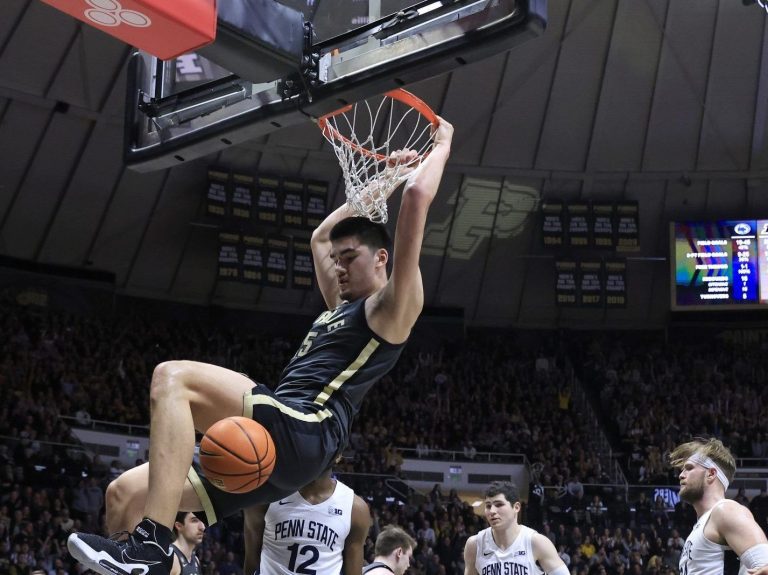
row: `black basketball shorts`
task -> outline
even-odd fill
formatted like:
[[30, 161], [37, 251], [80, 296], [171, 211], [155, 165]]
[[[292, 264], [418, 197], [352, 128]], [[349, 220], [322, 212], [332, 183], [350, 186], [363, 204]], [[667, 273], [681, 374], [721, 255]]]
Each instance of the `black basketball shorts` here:
[[208, 525], [253, 505], [271, 503], [292, 494], [315, 479], [332, 464], [342, 447], [338, 423], [329, 409], [323, 409], [318, 412], [307, 410], [305, 406], [280, 399], [265, 386], [258, 384], [243, 397], [243, 416], [251, 418], [263, 425], [269, 432], [274, 442], [276, 453], [276, 463], [270, 478], [262, 485], [253, 491], [242, 494], [227, 493], [212, 485], [205, 477], [196, 454], [187, 477], [201, 501]]

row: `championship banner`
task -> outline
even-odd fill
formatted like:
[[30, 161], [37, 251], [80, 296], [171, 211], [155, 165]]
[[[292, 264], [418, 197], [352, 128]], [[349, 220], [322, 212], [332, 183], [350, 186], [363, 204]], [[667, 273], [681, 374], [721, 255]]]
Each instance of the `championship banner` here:
[[242, 278], [245, 282], [252, 283], [262, 283], [265, 277], [264, 270], [264, 257], [265, 237], [258, 235], [242, 235]]
[[287, 236], [272, 236], [267, 239], [265, 251], [266, 271], [265, 285], [272, 287], [287, 288], [288, 253], [290, 240]]
[[218, 274], [219, 280], [239, 280], [241, 277], [241, 272], [239, 252], [240, 234], [227, 232], [221, 232], [219, 235]]
[[233, 218], [241, 220], [250, 220], [252, 211], [252, 202], [254, 182], [254, 177], [249, 175], [232, 173], [232, 183], [231, 214]]
[[555, 261], [555, 268], [556, 272], [555, 277], [555, 281], [556, 304], [559, 306], [575, 306], [577, 302], [577, 280], [576, 276], [577, 264], [575, 260], [569, 259], [559, 259]]
[[616, 211], [614, 203], [606, 202], [593, 202], [592, 207], [592, 244], [598, 248], [615, 249], [616, 245]]
[[303, 227], [304, 214], [305, 210], [304, 201], [304, 181], [290, 178], [283, 178], [282, 185], [283, 194], [282, 199], [282, 226], [291, 228], [298, 229]]
[[227, 215], [227, 189], [229, 182], [229, 173], [223, 170], [215, 168], [208, 168], [208, 174], [209, 186], [207, 191], [206, 214], [218, 217], [223, 217]]
[[559, 247], [564, 245], [564, 232], [565, 228], [564, 221], [564, 204], [560, 201], [554, 200], [550, 200], [541, 203], [541, 215], [542, 235], [543, 245], [549, 247]]
[[280, 203], [280, 199], [281, 191], [279, 178], [270, 176], [258, 176], [256, 179], [256, 223], [272, 226], [277, 226]]
[[311, 290], [313, 286], [314, 271], [313, 266], [313, 261], [310, 243], [308, 240], [294, 238], [293, 245], [292, 288], [297, 289]]
[[603, 265], [601, 260], [581, 260], [578, 265], [578, 302], [580, 306], [587, 307], [602, 307], [604, 302], [603, 297]]
[[566, 205], [566, 216], [568, 236], [568, 245], [574, 247], [587, 247], [589, 244], [590, 231], [589, 226], [591, 218], [591, 211], [589, 202], [574, 202]]
[[639, 251], [640, 247], [639, 238], [639, 206], [637, 201], [625, 201], [616, 203], [617, 221], [617, 251]]
[[611, 308], [625, 308], [627, 303], [626, 270], [626, 260], [606, 260], [605, 265], [605, 289], [606, 307]]
[[317, 181], [308, 181], [306, 185], [307, 197], [307, 201], [305, 215], [305, 226], [309, 229], [313, 230], [319, 226], [327, 214], [328, 188], [328, 183]]

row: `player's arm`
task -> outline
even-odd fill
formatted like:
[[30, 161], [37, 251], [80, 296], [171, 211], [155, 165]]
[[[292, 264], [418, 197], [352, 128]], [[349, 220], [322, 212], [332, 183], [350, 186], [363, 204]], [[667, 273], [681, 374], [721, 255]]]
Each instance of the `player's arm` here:
[[334, 309], [340, 304], [339, 289], [335, 268], [335, 262], [330, 258], [331, 250], [330, 230], [340, 221], [354, 215], [346, 202], [326, 217], [313, 232], [311, 238], [311, 247], [318, 286], [329, 309]]
[[375, 333], [392, 343], [400, 343], [406, 340], [423, 307], [423, 288], [419, 262], [428, 210], [437, 192], [450, 151], [454, 126], [441, 118], [435, 135], [433, 149], [420, 168], [411, 174], [405, 184], [395, 233], [392, 274], [386, 286], [378, 295], [367, 315], [369, 325]]
[[244, 546], [245, 550], [244, 565], [244, 575], [251, 575], [255, 573], [259, 573], [260, 567], [260, 560], [263, 542], [263, 537], [265, 529], [265, 516], [269, 505], [257, 505], [244, 510]]
[[[330, 232], [337, 223], [346, 218], [358, 215], [345, 202], [325, 218], [313, 232], [311, 238], [311, 246], [318, 285], [328, 308], [333, 310], [340, 304], [339, 289], [335, 268], [335, 262], [330, 258], [331, 248]], [[409, 150], [397, 151], [391, 153], [386, 170], [397, 168], [401, 175], [405, 175], [414, 170], [409, 165], [416, 158], [416, 153]], [[398, 180], [386, 193], [387, 199], [398, 188], [402, 180]]]
[[750, 510], [734, 501], [729, 500], [718, 506], [712, 514], [712, 522], [722, 540], [739, 556], [741, 564], [748, 569], [755, 569], [761, 567], [768, 566], [768, 541], [765, 534], [755, 520]]
[[538, 561], [545, 573], [549, 575], [569, 575], [569, 570], [559, 555], [554, 545], [550, 539], [539, 533], [535, 533], [532, 538], [532, 547], [534, 558]]
[[364, 559], [364, 548], [366, 539], [372, 522], [368, 505], [361, 497], [355, 495], [353, 501], [350, 531], [344, 543], [343, 556], [343, 575], [358, 575], [362, 572]]
[[471, 536], [466, 541], [464, 549], [464, 562], [465, 564], [464, 575], [479, 575], [475, 565], [477, 552], [477, 543], [476, 536]]

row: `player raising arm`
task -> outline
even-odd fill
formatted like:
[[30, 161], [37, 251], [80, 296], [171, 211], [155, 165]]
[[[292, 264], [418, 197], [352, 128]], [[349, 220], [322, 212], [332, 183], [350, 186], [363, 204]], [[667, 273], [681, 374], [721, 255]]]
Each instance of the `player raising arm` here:
[[[418, 169], [410, 173], [404, 187], [395, 233], [392, 275], [387, 278], [388, 236], [386, 228], [365, 218], [353, 217], [346, 205], [331, 213], [314, 232], [311, 241], [319, 287], [329, 308], [316, 319], [274, 390], [230, 369], [194, 361], [174, 360], [157, 365], [153, 373], [150, 392], [151, 410], [149, 463], [125, 472], [107, 488], [107, 527], [112, 532], [133, 530], [126, 541], [115, 541], [95, 534], [75, 533], [68, 537], [68, 550], [78, 561], [102, 575], [168, 575], [173, 562], [171, 529], [178, 511], [205, 512], [208, 525], [253, 505], [270, 503], [290, 495], [319, 476], [333, 462], [349, 438], [352, 421], [369, 389], [394, 366], [424, 304], [419, 259], [428, 210], [437, 192], [450, 151], [453, 127], [441, 119], [434, 135], [434, 147]], [[243, 494], [227, 493], [213, 486], [193, 460], [196, 431], [203, 433], [216, 422], [231, 416], [250, 417], [266, 427], [274, 442], [277, 461], [269, 479], [257, 489]], [[392, 161], [408, 161], [410, 151], [406, 151]]]

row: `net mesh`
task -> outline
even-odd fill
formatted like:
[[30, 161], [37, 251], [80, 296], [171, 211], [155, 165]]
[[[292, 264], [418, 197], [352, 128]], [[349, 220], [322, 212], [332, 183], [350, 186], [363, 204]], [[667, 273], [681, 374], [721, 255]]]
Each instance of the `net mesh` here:
[[433, 146], [434, 121], [412, 106], [410, 101], [401, 101], [396, 91], [357, 103], [322, 119], [321, 126], [324, 135], [331, 144], [343, 171], [347, 203], [354, 214], [364, 216], [375, 222], [387, 223], [387, 199], [395, 189], [420, 167]]

